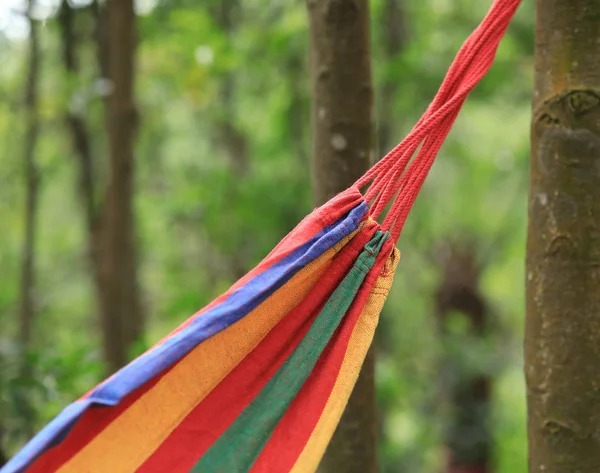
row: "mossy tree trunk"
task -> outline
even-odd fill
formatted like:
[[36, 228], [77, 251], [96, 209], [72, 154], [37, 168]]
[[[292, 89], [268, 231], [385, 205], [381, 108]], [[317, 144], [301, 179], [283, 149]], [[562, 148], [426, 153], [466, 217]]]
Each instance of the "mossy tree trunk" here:
[[529, 228], [527, 251], [527, 309], [525, 355], [529, 417], [528, 424], [530, 468], [531, 473], [594, 473], [600, 470], [600, 281], [600, 55], [600, 2], [593, 0], [538, 0], [536, 35], [535, 80], [533, 107]]
[[[368, 168], [374, 144], [374, 137], [372, 113], [373, 103], [373, 91], [370, 62], [369, 11], [368, 0], [307, 0], [310, 24], [311, 77], [312, 85], [312, 177], [315, 204], [321, 204], [353, 184]], [[322, 467], [326, 472], [347, 473], [368, 473], [378, 471], [377, 450], [377, 423], [374, 378], [374, 357], [372, 349], [368, 355], [351, 398], [323, 462]]]

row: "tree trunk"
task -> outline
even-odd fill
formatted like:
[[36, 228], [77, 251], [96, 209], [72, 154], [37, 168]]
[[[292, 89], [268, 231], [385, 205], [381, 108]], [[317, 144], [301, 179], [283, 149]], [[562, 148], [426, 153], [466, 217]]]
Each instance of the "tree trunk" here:
[[[68, 88], [69, 104], [65, 116], [71, 137], [72, 144], [76, 157], [78, 172], [78, 189], [85, 220], [85, 228], [87, 235], [88, 254], [96, 292], [97, 304], [100, 309], [102, 305], [102, 288], [99, 270], [99, 257], [98, 253], [100, 224], [96, 192], [97, 183], [95, 181], [91, 136], [85, 114], [85, 109], [75, 109], [70, 105], [73, 101], [71, 86]], [[69, 86], [79, 78], [79, 62], [77, 53], [80, 42], [76, 32], [75, 24], [77, 11], [72, 8], [67, 0], [62, 0], [59, 16], [63, 51], [63, 61], [66, 72], [66, 82]]]
[[394, 144], [392, 139], [394, 118], [393, 119], [394, 103], [398, 90], [398, 82], [395, 76], [393, 67], [397, 62], [399, 54], [402, 50], [406, 41], [405, 21], [402, 0], [385, 0], [383, 11], [384, 23], [380, 33], [384, 56], [384, 68], [385, 72], [381, 87], [378, 105], [379, 115], [378, 131], [377, 135], [378, 141], [378, 154], [386, 154]]
[[[321, 204], [353, 184], [368, 168], [373, 146], [373, 127], [372, 118], [373, 92], [370, 63], [369, 16], [368, 0], [307, 0], [309, 14], [312, 91], [312, 177], [315, 204]], [[370, 350], [351, 398], [323, 462], [324, 470], [339, 473], [366, 473], [378, 471], [376, 404], [374, 382], [374, 355]]]
[[531, 175], [527, 253], [527, 302], [525, 362], [529, 416], [528, 424], [530, 471], [548, 473], [591, 473], [600, 470], [600, 377], [598, 373], [600, 362], [600, 62], [597, 57], [600, 40], [600, 2], [593, 0], [537, 0], [534, 109], [532, 126]]
[[[69, 108], [66, 118], [78, 164], [79, 188], [88, 237], [88, 251], [98, 304], [102, 330], [104, 358], [109, 372], [114, 372], [128, 362], [133, 344], [143, 335], [144, 317], [138, 281], [133, 202], [134, 198], [134, 144], [137, 127], [137, 114], [134, 99], [136, 36], [133, 0], [111, 0], [102, 5], [96, 1], [91, 4], [91, 11], [95, 19], [98, 67], [101, 76], [109, 85], [105, 102], [106, 120], [110, 159], [107, 185], [98, 182], [94, 173], [93, 146], [84, 110]], [[77, 51], [80, 40], [76, 32], [76, 16], [81, 12], [70, 7], [67, 1], [63, 0], [59, 14], [63, 51], [63, 60], [69, 84], [79, 76], [79, 64]], [[98, 198], [97, 188], [105, 188], [102, 198]]]
[[[492, 437], [489, 427], [491, 410], [490, 399], [492, 383], [491, 376], [481, 372], [479, 368], [465, 364], [463, 353], [445, 354], [442, 362], [440, 396], [450, 411], [446, 430], [445, 443], [447, 453], [445, 473], [489, 473], [492, 459]], [[488, 335], [488, 310], [484, 298], [479, 289], [481, 270], [476, 260], [474, 245], [461, 241], [458, 245], [446, 244], [439, 263], [444, 268], [442, 280], [436, 294], [437, 320], [442, 338], [453, 337], [448, 331], [449, 318], [456, 314], [466, 318], [467, 326], [467, 333], [458, 335], [462, 338], [454, 343], [460, 343], [464, 350], [472, 350], [475, 343]]]
[[103, 290], [102, 297], [102, 319], [104, 354], [110, 371], [115, 371], [128, 362], [132, 346], [142, 335], [144, 322], [140, 292], [138, 285], [133, 203], [134, 191], [134, 143], [137, 126], [137, 114], [134, 99], [136, 36], [136, 20], [134, 10], [134, 0], [107, 0], [106, 5], [108, 76], [112, 87], [107, 100], [106, 128], [108, 135], [110, 158], [109, 182], [103, 208], [101, 227], [100, 272]]
[[39, 174], [35, 158], [36, 147], [39, 129], [38, 94], [39, 54], [38, 22], [30, 18], [34, 5], [34, 0], [30, 0], [28, 6], [28, 15], [30, 23], [29, 52], [24, 104], [26, 123], [24, 142], [24, 162], [26, 195], [24, 239], [22, 252], [19, 319], [20, 323], [20, 341], [22, 349], [25, 353], [30, 346], [32, 335], [32, 328], [35, 309], [34, 305], [35, 283], [35, 241], [37, 229]]

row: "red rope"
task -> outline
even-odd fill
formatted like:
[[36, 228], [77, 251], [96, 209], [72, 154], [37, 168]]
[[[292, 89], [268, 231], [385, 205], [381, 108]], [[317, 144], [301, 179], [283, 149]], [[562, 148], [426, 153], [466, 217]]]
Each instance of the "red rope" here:
[[[385, 230], [389, 230], [395, 239], [399, 237], [407, 217], [434, 161], [468, 95], [491, 68], [500, 42], [521, 1], [522, 0], [495, 0], [483, 21], [464, 43], [457, 54], [433, 101], [421, 118], [402, 142], [391, 151], [356, 182], [355, 186], [360, 188], [371, 184], [364, 197], [371, 205], [371, 214], [373, 218], [378, 218], [388, 205], [393, 202], [382, 226]], [[417, 157], [411, 159], [418, 149]]]

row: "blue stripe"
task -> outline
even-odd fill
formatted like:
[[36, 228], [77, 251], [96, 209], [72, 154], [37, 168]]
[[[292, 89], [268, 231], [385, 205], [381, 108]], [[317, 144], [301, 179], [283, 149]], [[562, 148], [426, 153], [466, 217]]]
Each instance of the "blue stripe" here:
[[0, 473], [19, 473], [48, 448], [60, 441], [90, 405], [95, 404], [112, 406], [118, 404], [121, 399], [175, 363], [203, 341], [221, 331], [242, 318], [263, 302], [302, 268], [306, 266], [358, 228], [368, 209], [367, 204], [363, 202], [341, 219], [324, 229], [300, 247], [232, 293], [225, 301], [198, 317], [189, 325], [129, 364], [117, 372], [114, 376], [95, 388], [88, 398], [74, 402], [66, 408], [31, 440], [27, 445], [0, 470]]

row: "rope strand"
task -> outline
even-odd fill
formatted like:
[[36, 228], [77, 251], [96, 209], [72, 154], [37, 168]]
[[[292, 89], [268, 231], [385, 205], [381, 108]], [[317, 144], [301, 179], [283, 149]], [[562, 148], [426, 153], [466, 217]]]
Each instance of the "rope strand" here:
[[[364, 198], [371, 204], [371, 217], [378, 218], [389, 204], [393, 201], [389, 211], [382, 224], [382, 228], [391, 232], [393, 238], [398, 239], [405, 221], [432, 166], [436, 156], [444, 142], [468, 95], [491, 68], [500, 42], [522, 0], [495, 0], [482, 22], [461, 46], [442, 83], [435, 97], [425, 112], [404, 140], [389, 152], [354, 184], [358, 189], [370, 184]], [[417, 155], [413, 160], [413, 155], [418, 151]]]

